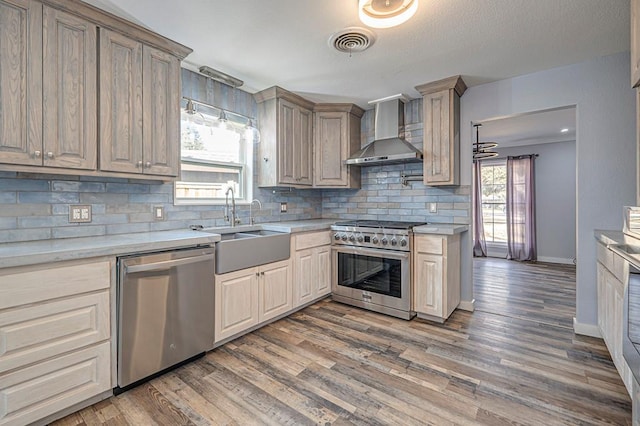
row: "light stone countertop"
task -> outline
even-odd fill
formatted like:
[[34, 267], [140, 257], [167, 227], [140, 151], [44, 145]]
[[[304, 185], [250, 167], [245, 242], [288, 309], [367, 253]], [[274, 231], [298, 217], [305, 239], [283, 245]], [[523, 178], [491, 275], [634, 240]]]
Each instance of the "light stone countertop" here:
[[595, 230], [594, 235], [597, 241], [605, 245], [612, 251], [620, 256], [632, 266], [639, 270], [640, 270], [640, 244], [638, 240], [632, 237], [625, 235], [622, 231], [600, 230]]
[[628, 242], [629, 237], [625, 236], [622, 231], [604, 230], [595, 230], [594, 233], [596, 240], [606, 245], [613, 244], [623, 244]]
[[214, 243], [220, 240], [220, 235], [189, 230], [181, 230], [148, 232], [92, 237], [72, 238], [10, 243], [0, 244], [0, 267], [12, 267], [103, 256], [111, 256], [133, 254], [194, 246]]
[[469, 230], [469, 225], [451, 224], [428, 224], [415, 227], [413, 229], [414, 234], [431, 234], [448, 235], [452, 235], [461, 233], [465, 232]]

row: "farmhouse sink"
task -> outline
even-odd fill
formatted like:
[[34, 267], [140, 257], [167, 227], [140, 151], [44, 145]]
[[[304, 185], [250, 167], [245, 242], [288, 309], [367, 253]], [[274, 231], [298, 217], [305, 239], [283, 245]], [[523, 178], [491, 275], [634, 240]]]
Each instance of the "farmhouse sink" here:
[[[219, 231], [222, 240], [215, 244], [215, 265], [216, 275], [288, 259], [290, 256], [290, 233], [261, 230], [249, 230], [237, 232], [232, 228]], [[204, 232], [216, 232], [211, 229]]]

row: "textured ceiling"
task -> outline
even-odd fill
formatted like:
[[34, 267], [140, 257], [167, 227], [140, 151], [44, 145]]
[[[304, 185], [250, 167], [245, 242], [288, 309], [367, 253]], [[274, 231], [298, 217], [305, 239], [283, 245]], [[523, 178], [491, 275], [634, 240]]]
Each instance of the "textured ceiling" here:
[[136, 21], [195, 50], [187, 59], [187, 67], [209, 66], [245, 80], [243, 89], [251, 92], [278, 85], [302, 95], [313, 101], [354, 102], [368, 109], [367, 101], [403, 92], [413, 98], [419, 96], [414, 86], [460, 73], [469, 86], [578, 62], [629, 49], [629, 0], [421, 0], [417, 14], [405, 25], [388, 29], [372, 29], [377, 39], [369, 50], [349, 56], [329, 48], [328, 40], [332, 34], [351, 26], [362, 26], [357, 16], [357, 0], [114, 0], [85, 0], [90, 3]]

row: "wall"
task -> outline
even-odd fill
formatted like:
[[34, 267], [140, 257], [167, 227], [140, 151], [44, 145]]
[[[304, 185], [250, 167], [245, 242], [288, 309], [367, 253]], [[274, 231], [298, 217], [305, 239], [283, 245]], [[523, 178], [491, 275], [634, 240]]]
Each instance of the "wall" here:
[[565, 263], [570, 263], [576, 256], [576, 147], [575, 140], [557, 143], [549, 143], [527, 146], [496, 149], [500, 157], [514, 156], [535, 153], [539, 154], [535, 161], [535, 193], [537, 254], [539, 261]]
[[[185, 229], [191, 224], [201, 224], [205, 226], [224, 226], [223, 206], [173, 206], [173, 183], [163, 184], [137, 180], [0, 172], [0, 243], [7, 242], [104, 235], [172, 229]], [[256, 188], [253, 195], [262, 201], [263, 210], [256, 213], [256, 222], [266, 222], [318, 218], [322, 212], [322, 192], [317, 190], [296, 191], [289, 193], [276, 193]], [[183, 95], [247, 116], [256, 117], [256, 104], [250, 94], [213, 81], [193, 72], [182, 69]], [[68, 224], [69, 204], [88, 204], [92, 205], [93, 219], [89, 224]], [[153, 221], [152, 206], [163, 206], [165, 210], [165, 221]], [[243, 223], [248, 223], [249, 209], [247, 205], [237, 207]], [[279, 213], [281, 200], [288, 202], [288, 213]]]
[[[427, 187], [420, 181], [408, 182], [407, 187], [401, 184], [401, 175], [421, 175], [423, 170], [422, 163], [410, 163], [406, 164], [361, 167], [362, 181], [361, 190], [325, 190], [323, 197], [323, 217], [330, 218], [415, 221], [437, 223], [455, 223], [468, 224], [470, 219], [470, 185], [455, 187]], [[419, 149], [423, 149], [422, 99], [417, 99], [405, 104], [405, 138]], [[361, 133], [361, 146], [366, 145], [374, 140], [374, 110], [367, 110], [362, 118]], [[429, 213], [427, 203], [437, 203], [437, 213]]]
[[[581, 63], [526, 75], [469, 88], [461, 99], [461, 152], [468, 154], [461, 158], [462, 184], [469, 184], [471, 180], [471, 163], [472, 121], [480, 121], [503, 116], [571, 105], [575, 105], [577, 109], [576, 159], [577, 163], [577, 267], [576, 330], [597, 335], [596, 260], [594, 229], [622, 230], [622, 206], [635, 204], [635, 94], [629, 83], [629, 52], [624, 52]], [[462, 280], [462, 299], [470, 302], [473, 298], [471, 243], [468, 233], [463, 235]]]

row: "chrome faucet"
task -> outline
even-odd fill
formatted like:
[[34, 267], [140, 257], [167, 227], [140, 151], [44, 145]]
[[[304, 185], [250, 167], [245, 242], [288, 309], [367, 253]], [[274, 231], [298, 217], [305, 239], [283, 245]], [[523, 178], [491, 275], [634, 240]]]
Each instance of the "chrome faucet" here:
[[250, 204], [250, 225], [254, 225], [255, 223], [255, 219], [252, 214], [252, 206], [254, 202], [257, 202], [259, 207], [257, 208], [261, 211], [262, 207], [260, 200], [256, 199], [253, 199]]
[[[240, 219], [236, 215], [236, 207], [234, 193], [233, 188], [229, 187], [225, 194], [225, 214], [224, 218], [225, 222], [230, 222], [231, 227], [235, 227], [235, 225], [240, 223]], [[231, 210], [231, 219], [229, 216], [229, 192], [231, 192], [232, 205]]]

